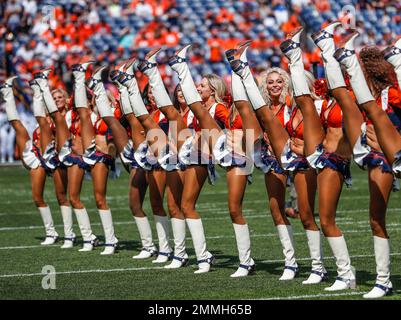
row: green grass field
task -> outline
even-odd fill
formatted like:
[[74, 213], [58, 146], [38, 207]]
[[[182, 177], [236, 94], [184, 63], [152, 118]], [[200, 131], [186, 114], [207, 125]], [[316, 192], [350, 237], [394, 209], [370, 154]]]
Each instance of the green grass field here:
[[[191, 263], [189, 267], [176, 270], [167, 270], [158, 265], [152, 264], [151, 260], [137, 261], [130, 258], [140, 250], [139, 235], [129, 209], [127, 197], [128, 175], [124, 172], [119, 180], [109, 180], [108, 198], [113, 214], [116, 234], [120, 241], [120, 251], [113, 256], [100, 256], [101, 247], [89, 253], [79, 253], [81, 237], [74, 249], [60, 250], [61, 241], [50, 247], [39, 246], [44, 234], [40, 217], [31, 200], [29, 178], [25, 169], [18, 167], [0, 169], [0, 299], [287, 299], [362, 299], [362, 294], [370, 290], [374, 284], [376, 275], [374, 254], [367, 209], [369, 200], [366, 173], [354, 167], [353, 172], [354, 183], [352, 189], [343, 191], [338, 213], [338, 222], [346, 238], [352, 262], [357, 271], [357, 289], [331, 294], [323, 290], [327, 283], [307, 287], [301, 283], [309, 274], [310, 268], [306, 238], [299, 219], [291, 220], [294, 228], [296, 245], [296, 255], [301, 269], [300, 276], [289, 282], [278, 281], [284, 265], [281, 246], [267, 206], [267, 199], [262, 173], [255, 171], [253, 184], [249, 186], [245, 197], [244, 210], [250, 228], [252, 245], [252, 255], [256, 261], [257, 271], [254, 276], [233, 279], [228, 276], [235, 271], [238, 265], [237, 253], [233, 230], [227, 207], [227, 199], [224, 172], [220, 171], [221, 177], [214, 187], [206, 185], [197, 204], [204, 223], [208, 249], [217, 257], [217, 264], [210, 273], [197, 275], [192, 273], [197, 265], [189, 233], [187, 231], [187, 245]], [[401, 216], [400, 193], [393, 193], [388, 212], [387, 224], [392, 244], [392, 278], [395, 294], [384, 299], [401, 299], [401, 277]], [[90, 181], [84, 181], [82, 198], [89, 212], [94, 232], [98, 235], [102, 234], [100, 219], [95, 208]], [[53, 212], [53, 216], [59, 235], [63, 233], [61, 217], [53, 191], [53, 182], [48, 180], [45, 196]], [[56, 271], [56, 290], [43, 290], [41, 268], [46, 265], [53, 265]], [[336, 267], [326, 240], [324, 240], [325, 264], [332, 283], [336, 276]], [[146, 197], [145, 210], [153, 223], [149, 202]], [[78, 226], [74, 224], [74, 231], [79, 234]]]

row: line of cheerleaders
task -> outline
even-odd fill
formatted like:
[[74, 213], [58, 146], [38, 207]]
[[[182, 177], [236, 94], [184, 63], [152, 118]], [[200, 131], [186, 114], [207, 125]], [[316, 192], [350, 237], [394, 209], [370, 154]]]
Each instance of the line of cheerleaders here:
[[[401, 137], [399, 133], [400, 123], [393, 107], [400, 108], [401, 95], [397, 85], [389, 80], [387, 67], [394, 68], [397, 79], [401, 85], [401, 40], [382, 52], [376, 47], [364, 48], [361, 52], [362, 68], [354, 49], [354, 41], [358, 34], [353, 31], [336, 50], [333, 34], [340, 22], [334, 22], [311, 37], [321, 50], [326, 76], [320, 87], [327, 85], [328, 90], [317, 90], [312, 75], [304, 70], [300, 45], [301, 28], [293, 31], [281, 45], [282, 52], [288, 58], [291, 77], [283, 70], [274, 68], [265, 73], [258, 88], [245, 56], [250, 40], [225, 53], [232, 69], [232, 104], [229, 109], [224, 105], [225, 85], [217, 75], [207, 75], [196, 88], [185, 57], [189, 46], [182, 47], [169, 61], [170, 67], [177, 73], [180, 82], [175, 91], [173, 104], [165, 88], [156, 63], [157, 49], [149, 52], [142, 61], [130, 60], [114, 68], [109, 76], [119, 90], [119, 104], [107, 92], [101, 80], [104, 66], [97, 69], [87, 81], [85, 75], [91, 62], [87, 61], [73, 66], [74, 88], [74, 110], [65, 111], [65, 98], [60, 91], [51, 92], [48, 83], [49, 70], [36, 73], [30, 84], [33, 91], [33, 110], [41, 132], [33, 142], [19, 119], [15, 103], [12, 84], [14, 77], [8, 79], [0, 88], [6, 102], [7, 117], [17, 132], [17, 143], [24, 164], [30, 171], [33, 198], [41, 214], [46, 230], [44, 245], [53, 244], [57, 238], [50, 210], [42, 196], [47, 173], [53, 177], [64, 224], [64, 248], [71, 248], [75, 239], [70, 204], [75, 213], [83, 240], [83, 251], [91, 251], [98, 241], [92, 232], [88, 214], [79, 196], [85, 171], [91, 171], [95, 198], [105, 235], [105, 247], [101, 254], [114, 254], [118, 241], [114, 232], [111, 212], [106, 201], [107, 178], [115, 163], [108, 146], [107, 132], [111, 132], [117, 152], [130, 174], [129, 201], [140, 235], [143, 248], [134, 259], [144, 259], [157, 256], [153, 263], [171, 262], [164, 268], [180, 268], [188, 264], [185, 242], [186, 226], [191, 234], [198, 264], [197, 274], [208, 272], [216, 259], [207, 249], [202, 220], [196, 209], [196, 203], [205, 182], [215, 180], [214, 164], [218, 164], [226, 170], [229, 210], [233, 224], [239, 257], [239, 267], [230, 277], [243, 277], [255, 272], [255, 263], [251, 256], [251, 246], [248, 226], [242, 214], [242, 202], [250, 174], [246, 164], [251, 160], [264, 174], [270, 209], [283, 250], [285, 265], [280, 280], [293, 280], [298, 271], [291, 225], [284, 212], [286, 180], [291, 175], [297, 192], [299, 215], [306, 233], [311, 261], [311, 274], [302, 284], [316, 284], [327, 280], [327, 272], [323, 263], [321, 229], [328, 242], [336, 262], [338, 275], [327, 291], [354, 289], [356, 284], [355, 271], [351, 263], [345, 239], [335, 220], [337, 206], [344, 183], [350, 184], [350, 161], [352, 157], [359, 167], [367, 170], [370, 196], [370, 222], [373, 236], [377, 275], [375, 286], [364, 298], [378, 298], [392, 293], [390, 277], [390, 246], [385, 224], [386, 209], [395, 178], [400, 172]], [[142, 207], [148, 184], [152, 209], [155, 219], [159, 248], [153, 243], [151, 228]], [[137, 69], [149, 78], [147, 99], [157, 107], [151, 115], [146, 107], [135, 77]], [[169, 244], [168, 219], [163, 207], [164, 192], [166, 195], [174, 241], [174, 249]], [[319, 229], [313, 214], [316, 190], [318, 194]], [[253, 146], [252, 156], [246, 152], [245, 139]], [[205, 137], [203, 132], [215, 133]], [[94, 95], [88, 100], [88, 92]], [[253, 133], [250, 140], [247, 131]]]

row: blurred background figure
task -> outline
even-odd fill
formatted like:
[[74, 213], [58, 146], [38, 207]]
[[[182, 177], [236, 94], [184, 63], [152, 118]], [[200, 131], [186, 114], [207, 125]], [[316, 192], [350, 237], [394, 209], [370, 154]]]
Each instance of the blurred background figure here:
[[0, 152], [1, 158], [0, 162], [3, 164], [7, 162], [11, 163], [14, 162], [14, 153], [15, 135], [15, 131], [8, 122], [6, 114], [2, 104], [0, 108], [0, 145], [1, 147]]

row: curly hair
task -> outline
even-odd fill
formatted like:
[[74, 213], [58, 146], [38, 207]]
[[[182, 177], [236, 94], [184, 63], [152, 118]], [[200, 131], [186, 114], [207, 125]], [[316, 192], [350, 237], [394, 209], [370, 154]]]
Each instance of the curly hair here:
[[381, 95], [382, 90], [390, 86], [394, 85], [395, 81], [395, 75], [392, 67], [384, 58], [383, 52], [379, 48], [375, 46], [369, 46], [362, 48], [359, 55], [362, 63], [363, 70], [368, 84], [371, 90], [373, 95], [377, 98]]
[[273, 67], [268, 69], [260, 74], [259, 83], [259, 89], [265, 101], [270, 108], [273, 102], [269, 92], [267, 89], [267, 80], [270, 74], [276, 73], [281, 76], [284, 82], [284, 86], [278, 101], [282, 104], [286, 104], [286, 98], [289, 94], [292, 98], [292, 89], [291, 80], [289, 75], [286, 71], [282, 69], [277, 67]]

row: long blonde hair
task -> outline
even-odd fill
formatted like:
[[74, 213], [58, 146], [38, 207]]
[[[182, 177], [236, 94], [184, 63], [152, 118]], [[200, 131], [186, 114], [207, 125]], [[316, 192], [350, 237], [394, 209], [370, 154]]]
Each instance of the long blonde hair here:
[[307, 81], [309, 89], [311, 93], [311, 98], [314, 100], [322, 100], [322, 97], [318, 96], [315, 92], [314, 84], [315, 84], [316, 79], [312, 73], [308, 71], [305, 70], [305, 74]]
[[280, 105], [286, 103], [287, 96], [291, 96], [290, 97], [292, 101], [292, 87], [290, 77], [286, 71], [282, 69], [277, 67], [273, 67], [268, 69], [260, 74], [259, 89], [266, 103], [269, 107], [272, 105], [273, 101], [267, 88], [267, 79], [271, 74], [276, 73], [282, 78], [284, 82], [284, 86], [279, 98]]
[[227, 91], [227, 87], [225, 83], [220, 77], [215, 74], [208, 74], [203, 77], [207, 79], [207, 80], [210, 87], [214, 92], [214, 97], [216, 102], [222, 104], [226, 106], [226, 103], [224, 99], [226, 95]]

